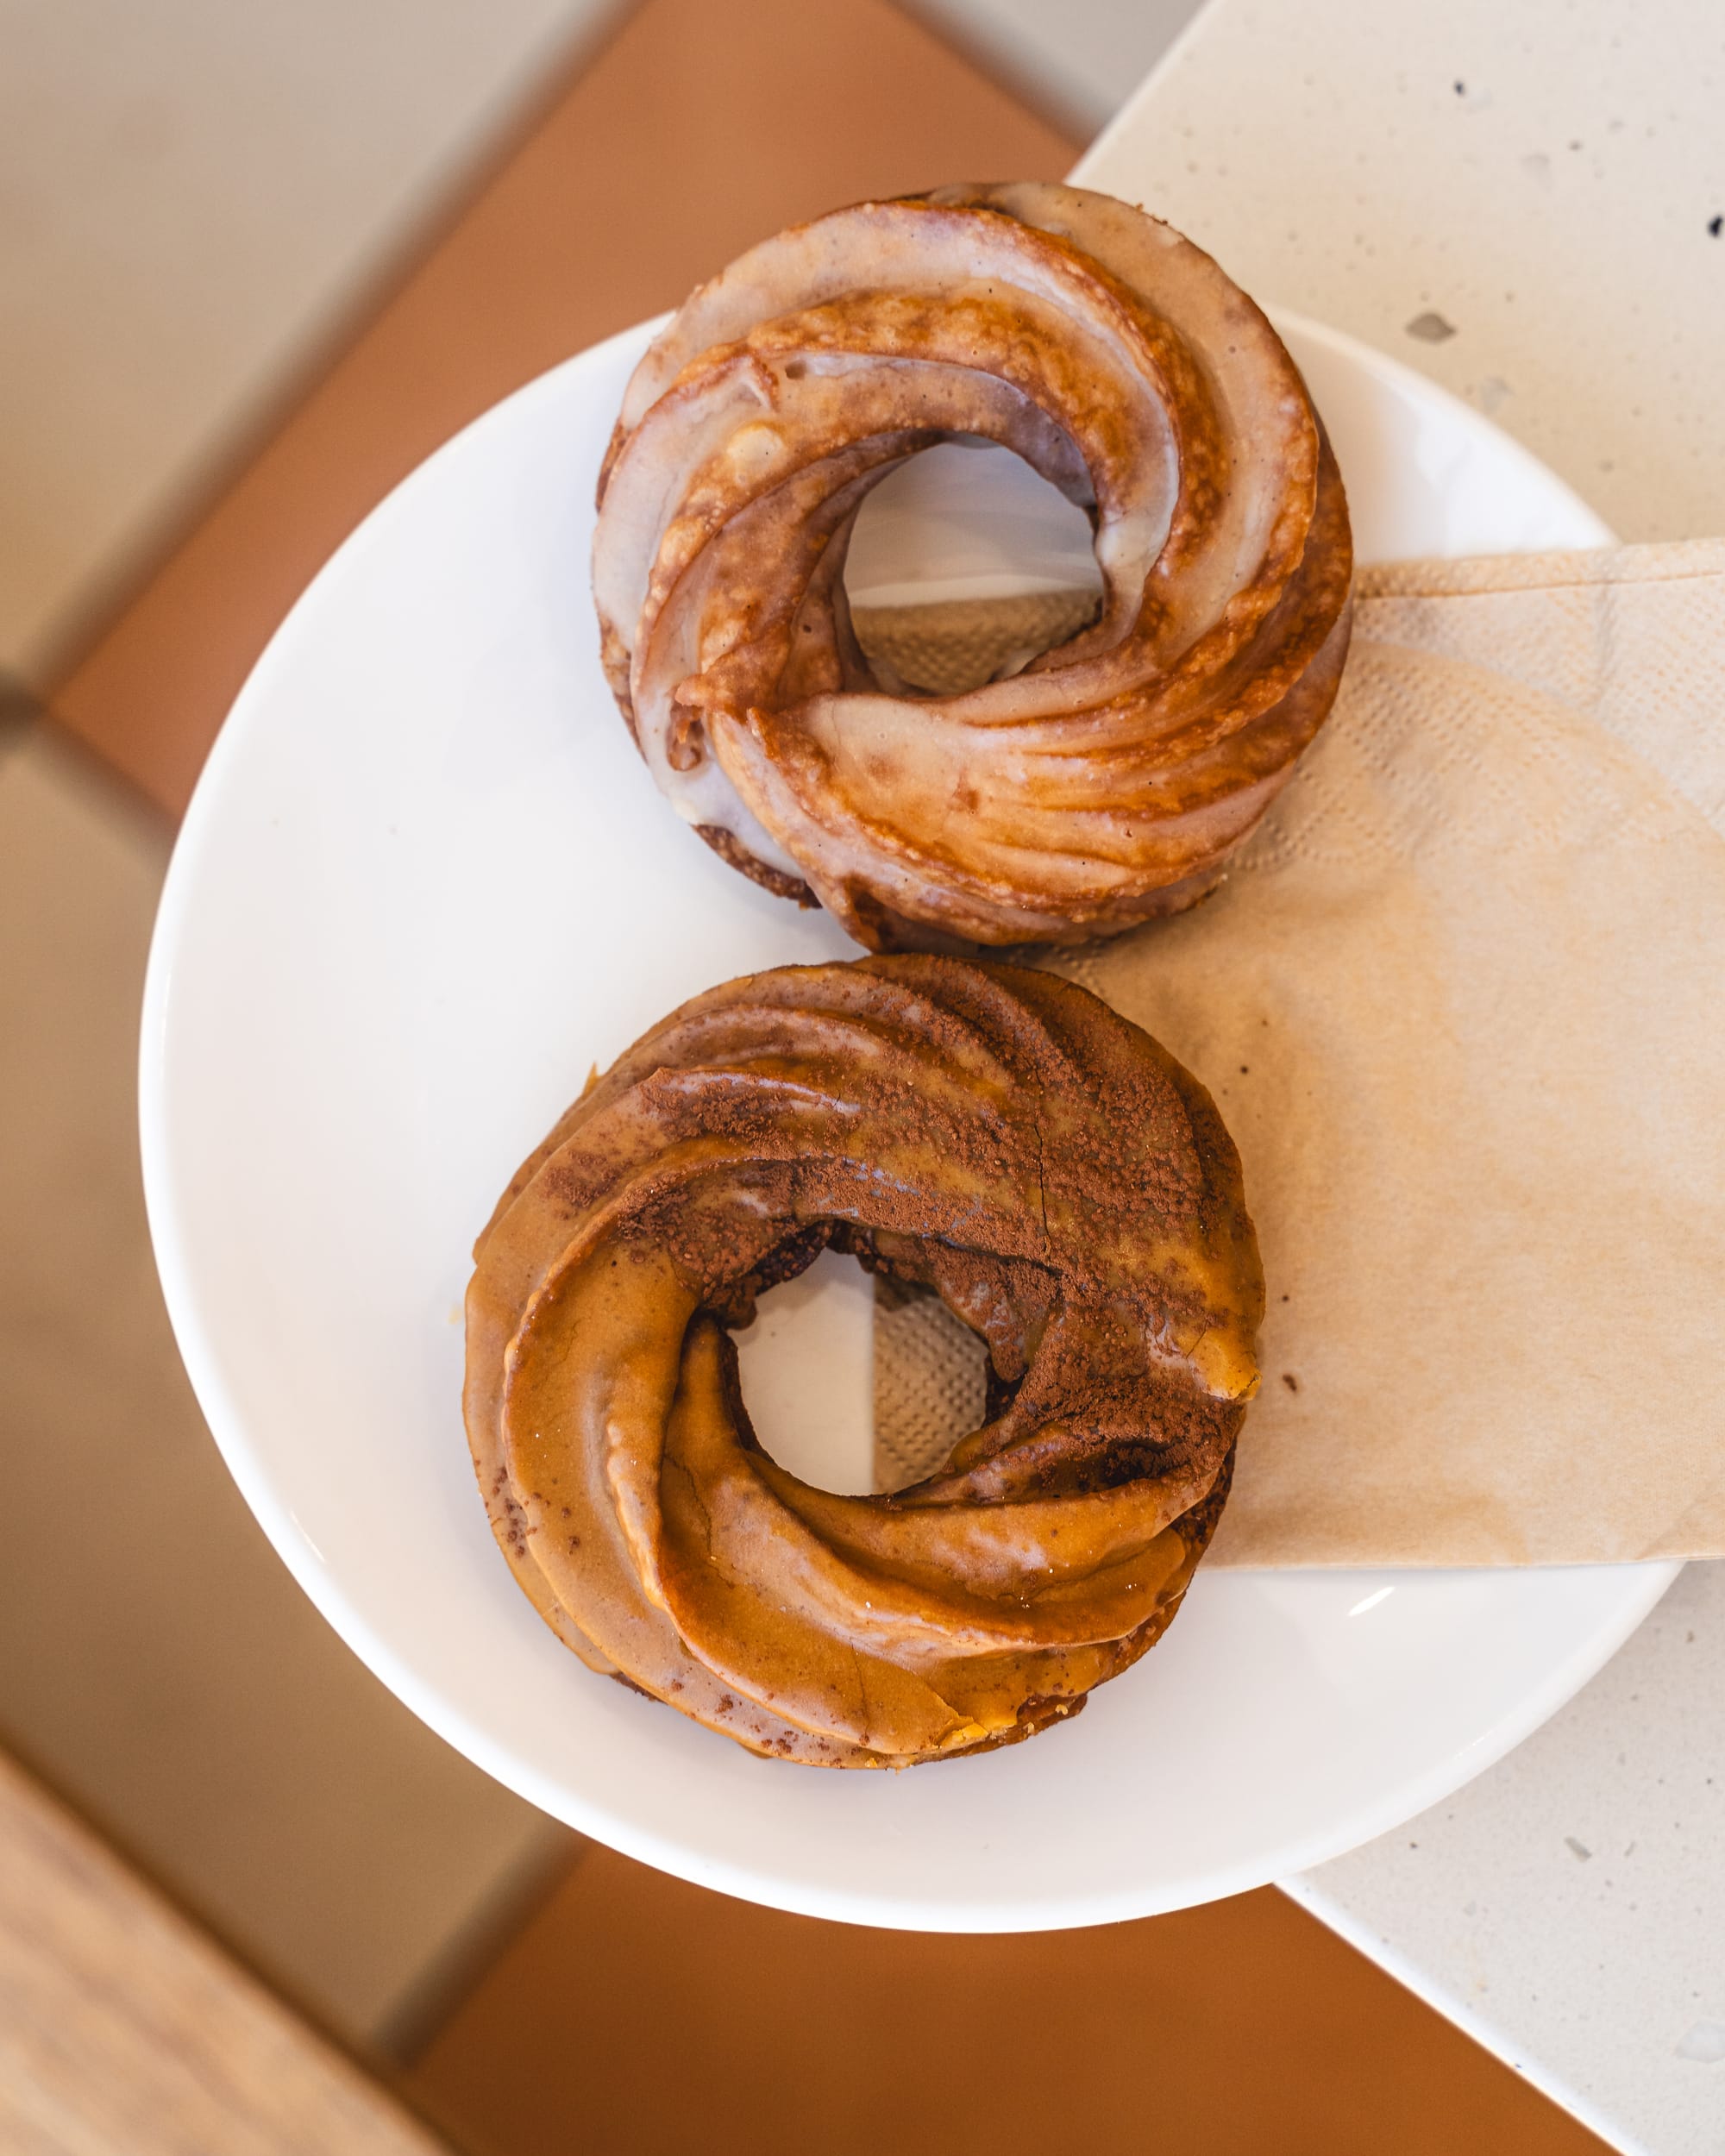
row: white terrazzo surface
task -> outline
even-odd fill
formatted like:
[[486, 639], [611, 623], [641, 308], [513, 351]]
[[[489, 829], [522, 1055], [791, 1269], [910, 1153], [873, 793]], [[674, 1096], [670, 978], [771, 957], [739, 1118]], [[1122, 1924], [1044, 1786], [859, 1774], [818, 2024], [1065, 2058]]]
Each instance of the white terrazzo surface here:
[[1425, 372], [1490, 415], [1567, 479], [1627, 540], [1712, 535], [1725, 528], [1725, 4], [1715, 0], [1211, 0], [1077, 169], [1077, 177], [1145, 204], [1208, 247], [1248, 290], [1352, 333]]
[[1396, 1833], [1288, 1884], [1296, 1897], [1622, 2148], [1661, 2156], [1714, 2156], [1725, 2148], [1725, 1564], [1692, 1564], [1624, 1650], [1565, 1711], [1482, 1778]]
[[[1717, 0], [1211, 0], [1076, 175], [1146, 204], [1208, 245], [1250, 290], [1359, 335], [1465, 395], [1559, 471], [1628, 538], [1676, 537], [1725, 531], [1725, 7]], [[1725, 2150], [1725, 1566], [1692, 1566], [1618, 1658], [1541, 1733], [1455, 1798], [1399, 1832], [1288, 1885], [1301, 1900], [1622, 2149], [1656, 2156], [1720, 2156]]]

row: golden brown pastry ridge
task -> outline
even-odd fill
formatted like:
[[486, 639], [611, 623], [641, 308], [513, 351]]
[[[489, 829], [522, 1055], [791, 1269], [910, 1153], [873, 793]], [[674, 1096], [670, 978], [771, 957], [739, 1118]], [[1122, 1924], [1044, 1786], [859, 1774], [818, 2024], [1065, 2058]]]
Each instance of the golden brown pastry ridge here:
[[[1070, 1713], [1154, 1642], [1172, 1616], [1217, 1520], [1255, 1367], [1263, 1283], [1234, 1149], [1205, 1090], [1151, 1039], [1083, 990], [1047, 974], [927, 956], [781, 969], [731, 982], [685, 1004], [597, 1078], [516, 1175], [479, 1243], [467, 1302], [467, 1428], [493, 1528], [522, 1585], [556, 1633], [590, 1663], [759, 1752], [821, 1765], [901, 1765], [1017, 1740]], [[937, 1294], [988, 1343], [995, 1382], [991, 1420], [960, 1442], [938, 1475], [894, 1496], [837, 1497], [801, 1483], [760, 1450], [740, 1400], [729, 1326], [748, 1323], [757, 1295], [831, 1243]]]
[[[1082, 941], [1193, 902], [1266, 808], [1332, 705], [1346, 649], [1352, 553], [1341, 479], [1298, 373], [1268, 321], [1210, 258], [1166, 225], [1106, 196], [1049, 184], [963, 186], [840, 210], [759, 245], [695, 292], [646, 353], [630, 383], [601, 481], [593, 580], [607, 674], [660, 789], [731, 862], [783, 893], [815, 896], [873, 949]], [[851, 523], [869, 490], [909, 455], [957, 433], [1004, 442], [1092, 514], [1105, 598], [1096, 623], [1012, 676], [955, 697], [899, 693], [875, 679], [851, 629], [842, 577]]]

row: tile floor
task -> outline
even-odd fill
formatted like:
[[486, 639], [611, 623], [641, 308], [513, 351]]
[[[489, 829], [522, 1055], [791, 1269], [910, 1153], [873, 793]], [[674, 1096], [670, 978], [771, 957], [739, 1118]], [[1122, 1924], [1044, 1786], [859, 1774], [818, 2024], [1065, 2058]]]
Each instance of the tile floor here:
[[1195, 1911], [1095, 1930], [1000, 1939], [891, 1934], [787, 1916], [705, 1893], [592, 1847], [438, 2032], [408, 2079], [408, 2090], [476, 2156], [674, 2156], [697, 2146], [708, 2156], [984, 2156], [1182, 2149], [1229, 2156], [1604, 2156], [1603, 2144], [1270, 1889]]
[[185, 1380], [162, 1305], [143, 1215], [135, 1131], [136, 1018], [149, 931], [169, 844], [168, 829], [55, 731], [15, 720], [0, 742], [0, 1743], [11, 1746], [250, 1959], [348, 2035], [388, 2044], [437, 2009], [436, 1988], [569, 1851], [571, 1838], [451, 1752], [373, 1680], [317, 1616], [268, 1548], [223, 1469]]
[[0, 29], [0, 375], [7, 392], [0, 437], [0, 666], [38, 674], [304, 367], [572, 47], [600, 25], [615, 0], [8, 0]]

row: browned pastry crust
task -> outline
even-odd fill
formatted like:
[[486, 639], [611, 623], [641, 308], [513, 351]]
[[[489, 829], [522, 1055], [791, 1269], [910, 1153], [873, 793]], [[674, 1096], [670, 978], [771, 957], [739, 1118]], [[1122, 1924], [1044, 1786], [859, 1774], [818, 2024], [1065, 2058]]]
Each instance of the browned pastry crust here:
[[819, 905], [806, 882], [759, 860], [728, 830], [718, 825], [696, 825], [696, 835], [731, 867], [777, 896], [791, 900], [807, 910]]
[[[687, 820], [757, 881], [808, 890], [871, 948], [1075, 942], [1118, 931], [1201, 896], [1286, 779], [1333, 703], [1347, 644], [1352, 550], [1341, 479], [1297, 370], [1262, 314], [1204, 253], [1142, 211], [1086, 191], [1027, 183], [958, 188], [841, 210], [762, 243], [694, 293], [645, 355], [630, 385], [601, 482], [593, 574], [607, 674], [656, 780]], [[1013, 674], [957, 696], [919, 696], [877, 680], [851, 630], [842, 574], [852, 521], [870, 489], [911, 454], [958, 433], [1005, 442], [1092, 513], [1105, 591], [1100, 619]]]
[[[1234, 1149], [1205, 1090], [1153, 1041], [1085, 991], [1043, 972], [916, 955], [778, 970], [728, 983], [682, 1006], [595, 1080], [514, 1177], [479, 1243], [467, 1303], [467, 1428], [495, 1532], [522, 1585], [558, 1635], [593, 1664], [761, 1752], [828, 1766], [904, 1765], [1019, 1740], [1066, 1715], [1150, 1646], [1172, 1617], [1218, 1517], [1255, 1367], [1264, 1288]], [[749, 1323], [758, 1295], [831, 1244], [942, 1298], [988, 1345], [999, 1409], [927, 1481], [890, 1496], [838, 1497], [801, 1483], [761, 1451], [739, 1395], [730, 1327]]]

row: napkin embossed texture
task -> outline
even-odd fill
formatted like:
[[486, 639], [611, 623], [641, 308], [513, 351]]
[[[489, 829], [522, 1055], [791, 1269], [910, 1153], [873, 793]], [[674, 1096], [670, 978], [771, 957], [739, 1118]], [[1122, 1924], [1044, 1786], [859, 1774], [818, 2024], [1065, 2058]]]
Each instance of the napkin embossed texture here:
[[[1239, 1146], [1270, 1287], [1262, 1386], [1241, 1438], [1234, 1489], [1208, 1562], [1244, 1566], [1558, 1564], [1725, 1554], [1725, 541], [1389, 567], [1362, 571], [1352, 653], [1334, 714], [1215, 896], [1187, 915], [1048, 960], [1152, 1031], [1210, 1087]], [[975, 1376], [976, 1351], [956, 1328], [908, 1325], [877, 1312], [877, 1481], [890, 1488], [927, 1470], [956, 1433], [940, 1403]]]

